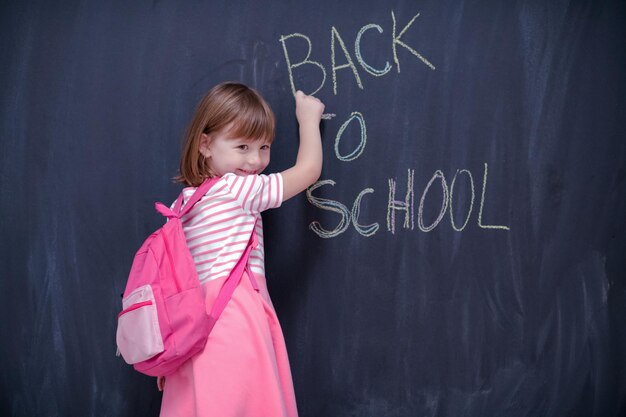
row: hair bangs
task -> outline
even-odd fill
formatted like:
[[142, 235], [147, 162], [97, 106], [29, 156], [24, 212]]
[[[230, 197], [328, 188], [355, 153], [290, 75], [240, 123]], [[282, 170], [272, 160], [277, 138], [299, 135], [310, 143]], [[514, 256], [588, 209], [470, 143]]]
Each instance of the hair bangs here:
[[236, 137], [244, 138], [256, 141], [272, 142], [275, 135], [275, 121], [274, 114], [266, 103], [260, 101], [256, 98], [252, 100], [245, 100], [248, 102], [242, 104], [239, 110], [232, 120], [233, 126], [231, 133]]

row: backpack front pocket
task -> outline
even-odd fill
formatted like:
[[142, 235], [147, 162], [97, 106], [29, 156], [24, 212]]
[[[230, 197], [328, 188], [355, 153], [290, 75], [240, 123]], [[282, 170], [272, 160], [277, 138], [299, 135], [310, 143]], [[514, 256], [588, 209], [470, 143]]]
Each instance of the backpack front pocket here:
[[145, 285], [137, 289], [122, 300], [123, 310], [118, 316], [118, 323], [116, 341], [121, 355], [128, 364], [134, 364], [151, 358], [164, 350], [163, 342], [158, 321], [158, 317], [154, 295], [150, 285]]

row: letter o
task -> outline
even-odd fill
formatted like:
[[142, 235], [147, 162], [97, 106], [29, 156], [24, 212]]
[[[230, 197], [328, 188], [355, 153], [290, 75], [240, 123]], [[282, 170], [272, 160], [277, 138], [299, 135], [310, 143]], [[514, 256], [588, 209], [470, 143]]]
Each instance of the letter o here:
[[[448, 204], [449, 193], [445, 177], [442, 171], [437, 170], [425, 188], [421, 198], [418, 213], [418, 226], [423, 232], [428, 232], [434, 229], [444, 217]], [[439, 215], [435, 221], [431, 225], [427, 227], [423, 225], [423, 206], [427, 192], [433, 183], [437, 178], [440, 178], [443, 192], [443, 197], [442, 206]]]
[[[473, 208], [475, 197], [474, 184], [473, 177], [470, 171], [462, 169], [457, 171], [450, 186], [450, 218], [452, 227], [456, 231], [462, 231], [466, 226], [470, 218]], [[455, 183], [458, 174], [465, 172], [469, 176], [471, 191], [471, 198], [470, 207], [464, 223], [461, 228], [457, 228], [454, 221], [453, 206], [453, 195]]]
[[[350, 118], [343, 123], [338, 132], [335, 141], [334, 147], [336, 156], [339, 160], [344, 161], [351, 161], [356, 159], [363, 153], [366, 143], [367, 138], [365, 121], [362, 114], [359, 112], [352, 112]], [[345, 156], [340, 155], [339, 148], [339, 144], [342, 135], [344, 131], [352, 120], [356, 118], [359, 122], [360, 126], [360, 140], [359, 144], [356, 149], [349, 154]]]

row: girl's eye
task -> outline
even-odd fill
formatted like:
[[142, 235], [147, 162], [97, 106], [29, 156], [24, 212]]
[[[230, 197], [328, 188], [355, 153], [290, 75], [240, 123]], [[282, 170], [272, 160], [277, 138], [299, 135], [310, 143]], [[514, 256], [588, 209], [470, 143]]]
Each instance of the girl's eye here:
[[248, 149], [248, 145], [243, 144], [236, 147], [241, 150], [246, 150]]
[[261, 148], [263, 150], [269, 150], [270, 148], [270, 146], [266, 144], [267, 145], [262, 145]]

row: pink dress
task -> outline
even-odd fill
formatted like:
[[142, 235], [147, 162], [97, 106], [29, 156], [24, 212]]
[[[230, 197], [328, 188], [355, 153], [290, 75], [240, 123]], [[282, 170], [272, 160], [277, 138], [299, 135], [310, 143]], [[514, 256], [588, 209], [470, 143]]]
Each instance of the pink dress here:
[[[181, 366], [176, 372], [166, 378], [161, 409], [161, 417], [296, 417], [297, 411], [289, 362], [282, 331], [269, 295], [264, 274], [262, 225], [259, 217], [256, 230], [260, 245], [252, 254], [249, 264], [254, 279], [245, 274], [210, 335], [204, 350]], [[243, 251], [259, 213], [266, 209], [279, 206], [282, 202], [282, 177], [278, 174], [241, 177], [226, 175], [198, 202], [183, 221], [185, 233], [205, 291], [207, 311], [209, 311], [226, 277], [223, 273], [233, 258], [236, 262], [238, 249]], [[193, 193], [194, 188], [184, 190], [186, 200]], [[225, 223], [229, 225], [227, 233], [223, 233]]]

